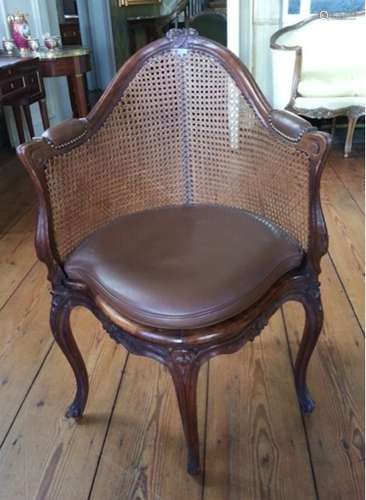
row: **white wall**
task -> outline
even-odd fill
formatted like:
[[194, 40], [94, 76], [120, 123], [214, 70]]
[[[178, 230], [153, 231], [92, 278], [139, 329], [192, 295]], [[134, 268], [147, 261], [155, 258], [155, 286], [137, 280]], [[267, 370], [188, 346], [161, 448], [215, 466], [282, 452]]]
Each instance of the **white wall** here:
[[270, 46], [270, 36], [280, 27], [281, 17], [281, 0], [228, 0], [228, 47], [241, 58], [253, 75], [268, 100], [272, 103], [273, 97], [272, 68]]
[[228, 31], [228, 48], [243, 60], [243, 61], [250, 71], [252, 71], [253, 30], [253, 12], [254, 0], [227, 0], [227, 7]]

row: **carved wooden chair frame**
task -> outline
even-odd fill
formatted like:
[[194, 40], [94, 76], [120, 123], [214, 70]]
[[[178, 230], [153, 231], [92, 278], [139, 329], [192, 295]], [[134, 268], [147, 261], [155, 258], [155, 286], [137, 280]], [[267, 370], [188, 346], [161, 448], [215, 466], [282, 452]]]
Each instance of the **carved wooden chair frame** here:
[[[326, 253], [328, 241], [326, 228], [320, 204], [320, 179], [330, 144], [330, 136], [317, 130], [304, 120], [288, 112], [272, 110], [249, 73], [240, 61], [225, 48], [208, 40], [198, 37], [190, 30], [174, 30], [170, 35], [147, 46], [137, 53], [126, 63], [87, 118], [70, 120], [50, 129], [40, 138], [18, 147], [18, 154], [30, 175], [38, 195], [38, 218], [35, 241], [38, 258], [46, 264], [52, 288], [51, 327], [54, 337], [70, 364], [75, 375], [77, 388], [75, 397], [65, 414], [69, 417], [82, 417], [88, 397], [88, 374], [70, 327], [70, 313], [75, 306], [82, 306], [94, 313], [110, 336], [132, 353], [153, 358], [167, 367], [173, 378], [188, 448], [188, 472], [194, 474], [200, 472], [199, 443], [197, 421], [196, 390], [198, 373], [201, 365], [214, 356], [238, 351], [247, 341], [252, 341], [263, 329], [271, 316], [285, 301], [294, 300], [302, 303], [306, 313], [305, 329], [295, 364], [295, 381], [300, 406], [304, 412], [312, 412], [314, 405], [306, 386], [306, 373], [308, 364], [322, 327], [323, 316], [319, 285], [320, 259]], [[254, 305], [237, 316], [214, 325], [197, 329], [176, 331], [158, 329], [135, 323], [117, 314], [90, 291], [85, 283], [70, 281], [66, 275], [57, 251], [53, 234], [51, 209], [45, 174], [45, 167], [49, 159], [79, 146], [95, 133], [121, 97], [133, 77], [151, 55], [170, 48], [180, 51], [197, 49], [212, 56], [227, 70], [261, 122], [275, 138], [287, 141], [308, 155], [310, 172], [309, 197], [309, 244], [300, 267], [284, 276]]]

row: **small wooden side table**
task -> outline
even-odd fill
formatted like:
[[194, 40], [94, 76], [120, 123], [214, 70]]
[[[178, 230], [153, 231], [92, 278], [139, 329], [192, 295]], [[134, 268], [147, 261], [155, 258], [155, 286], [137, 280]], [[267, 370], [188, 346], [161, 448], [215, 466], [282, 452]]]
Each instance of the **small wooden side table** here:
[[88, 49], [80, 47], [76, 48], [68, 48], [58, 49], [53, 52], [41, 50], [37, 54], [40, 60], [40, 73], [43, 78], [66, 76], [68, 81], [71, 104], [73, 112], [73, 115], [76, 119], [88, 115], [89, 107], [87, 95], [86, 74], [91, 69], [90, 58], [90, 53]]
[[19, 139], [20, 143], [25, 142], [25, 135], [23, 126], [22, 111], [23, 110], [30, 136], [34, 137], [34, 131], [30, 109], [31, 104], [38, 102], [40, 110], [43, 126], [46, 130], [49, 126], [49, 121], [46, 107], [44, 86], [40, 72], [40, 63], [38, 58], [34, 57], [27, 57], [11, 56], [1, 53], [0, 56], [0, 105], [7, 105], [12, 107]]

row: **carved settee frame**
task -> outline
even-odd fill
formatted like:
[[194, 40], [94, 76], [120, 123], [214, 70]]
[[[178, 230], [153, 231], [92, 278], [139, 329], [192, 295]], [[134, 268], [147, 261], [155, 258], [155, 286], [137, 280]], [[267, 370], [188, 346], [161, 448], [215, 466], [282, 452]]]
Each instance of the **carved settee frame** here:
[[312, 22], [320, 19], [348, 19], [366, 15], [364, 11], [355, 12], [329, 13], [325, 11], [318, 13], [294, 24], [280, 29], [273, 34], [270, 39], [270, 48], [276, 50], [291, 51], [295, 51], [295, 63], [292, 81], [291, 94], [290, 99], [285, 109], [310, 119], [332, 119], [332, 135], [335, 133], [336, 117], [347, 117], [348, 121], [348, 125], [343, 157], [347, 158], [351, 152], [354, 132], [357, 122], [360, 117], [365, 116], [365, 106], [350, 106], [331, 109], [324, 107], [320, 107], [313, 109], [309, 109], [296, 107], [295, 100], [299, 97], [298, 88], [301, 76], [302, 60], [302, 47], [285, 45], [278, 42], [282, 35], [291, 31], [295, 31]]
[[[303, 119], [286, 111], [272, 110], [250, 74], [240, 61], [225, 48], [209, 40], [198, 37], [190, 30], [176, 30], [169, 36], [147, 46], [134, 55], [124, 66], [87, 118], [70, 120], [50, 129], [40, 138], [18, 147], [18, 154], [32, 180], [38, 196], [38, 218], [35, 241], [38, 258], [46, 264], [52, 288], [52, 304], [50, 318], [52, 333], [75, 373], [77, 388], [75, 398], [65, 414], [69, 417], [82, 417], [88, 397], [88, 377], [86, 368], [70, 328], [70, 313], [74, 307], [82, 306], [94, 313], [110, 336], [132, 353], [153, 358], [167, 367], [173, 378], [188, 448], [188, 472], [194, 474], [200, 471], [196, 394], [198, 372], [202, 364], [214, 356], [235, 352], [258, 335], [278, 308], [286, 301], [295, 300], [303, 304], [306, 314], [305, 328], [295, 365], [295, 383], [301, 409], [305, 412], [313, 411], [314, 405], [306, 387], [306, 373], [309, 361], [322, 328], [323, 316], [319, 285], [320, 259], [327, 252], [328, 238], [320, 201], [320, 180], [330, 145], [330, 135], [318, 131]], [[309, 157], [309, 186], [304, 187], [309, 195], [308, 246], [300, 267], [284, 276], [271, 287], [265, 295], [247, 310], [232, 318], [211, 326], [187, 330], [159, 329], [136, 323], [120, 315], [91, 291], [85, 283], [72, 281], [67, 276], [57, 250], [53, 230], [52, 213], [45, 171], [47, 163], [51, 158], [68, 152], [86, 143], [99, 128], [121, 97], [135, 74], [151, 56], [167, 49], [179, 51], [198, 50], [215, 58], [230, 75], [274, 141], [284, 141]]]

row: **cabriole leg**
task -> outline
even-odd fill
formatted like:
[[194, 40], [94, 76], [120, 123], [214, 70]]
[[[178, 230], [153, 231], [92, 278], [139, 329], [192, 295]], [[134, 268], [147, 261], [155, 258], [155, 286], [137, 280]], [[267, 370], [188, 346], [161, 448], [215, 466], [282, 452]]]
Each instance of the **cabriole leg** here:
[[334, 137], [336, 129], [336, 117], [334, 117], [332, 118], [331, 131], [331, 135]]
[[175, 388], [188, 450], [188, 460], [187, 469], [188, 473], [192, 475], [200, 473], [199, 441], [197, 415], [197, 381], [200, 364], [195, 363], [195, 357], [190, 351], [174, 351], [171, 356], [171, 361], [169, 365], [169, 369], [172, 376]]
[[25, 141], [25, 136], [24, 132], [22, 115], [21, 108], [20, 106], [12, 106], [12, 108], [16, 125], [19, 141], [22, 145]]
[[348, 123], [347, 134], [345, 143], [344, 156], [346, 158], [348, 158], [350, 153], [351, 153], [352, 147], [353, 137], [358, 117], [359, 116], [349, 115], [348, 119]]
[[44, 130], [46, 130], [50, 127], [48, 113], [47, 109], [46, 100], [44, 99], [40, 99], [38, 102]]
[[72, 417], [77, 418], [82, 416], [87, 401], [89, 386], [87, 370], [79, 350], [72, 333], [70, 323], [70, 315], [72, 308], [71, 302], [66, 293], [61, 295], [56, 293], [53, 297], [51, 311], [50, 322], [53, 335], [56, 341], [70, 364], [75, 376], [77, 387], [76, 395], [73, 401], [66, 411], [66, 417]]
[[316, 405], [311, 397], [307, 388], [306, 379], [308, 364], [322, 329], [323, 321], [323, 313], [319, 287], [318, 283], [311, 286], [303, 302], [305, 313], [305, 326], [303, 336], [300, 345], [295, 365], [295, 380], [297, 393], [300, 406], [303, 413], [311, 413]]
[[31, 113], [30, 108], [31, 107], [27, 105], [23, 105], [23, 110], [27, 125], [29, 133], [31, 140], [35, 135], [34, 130]]

